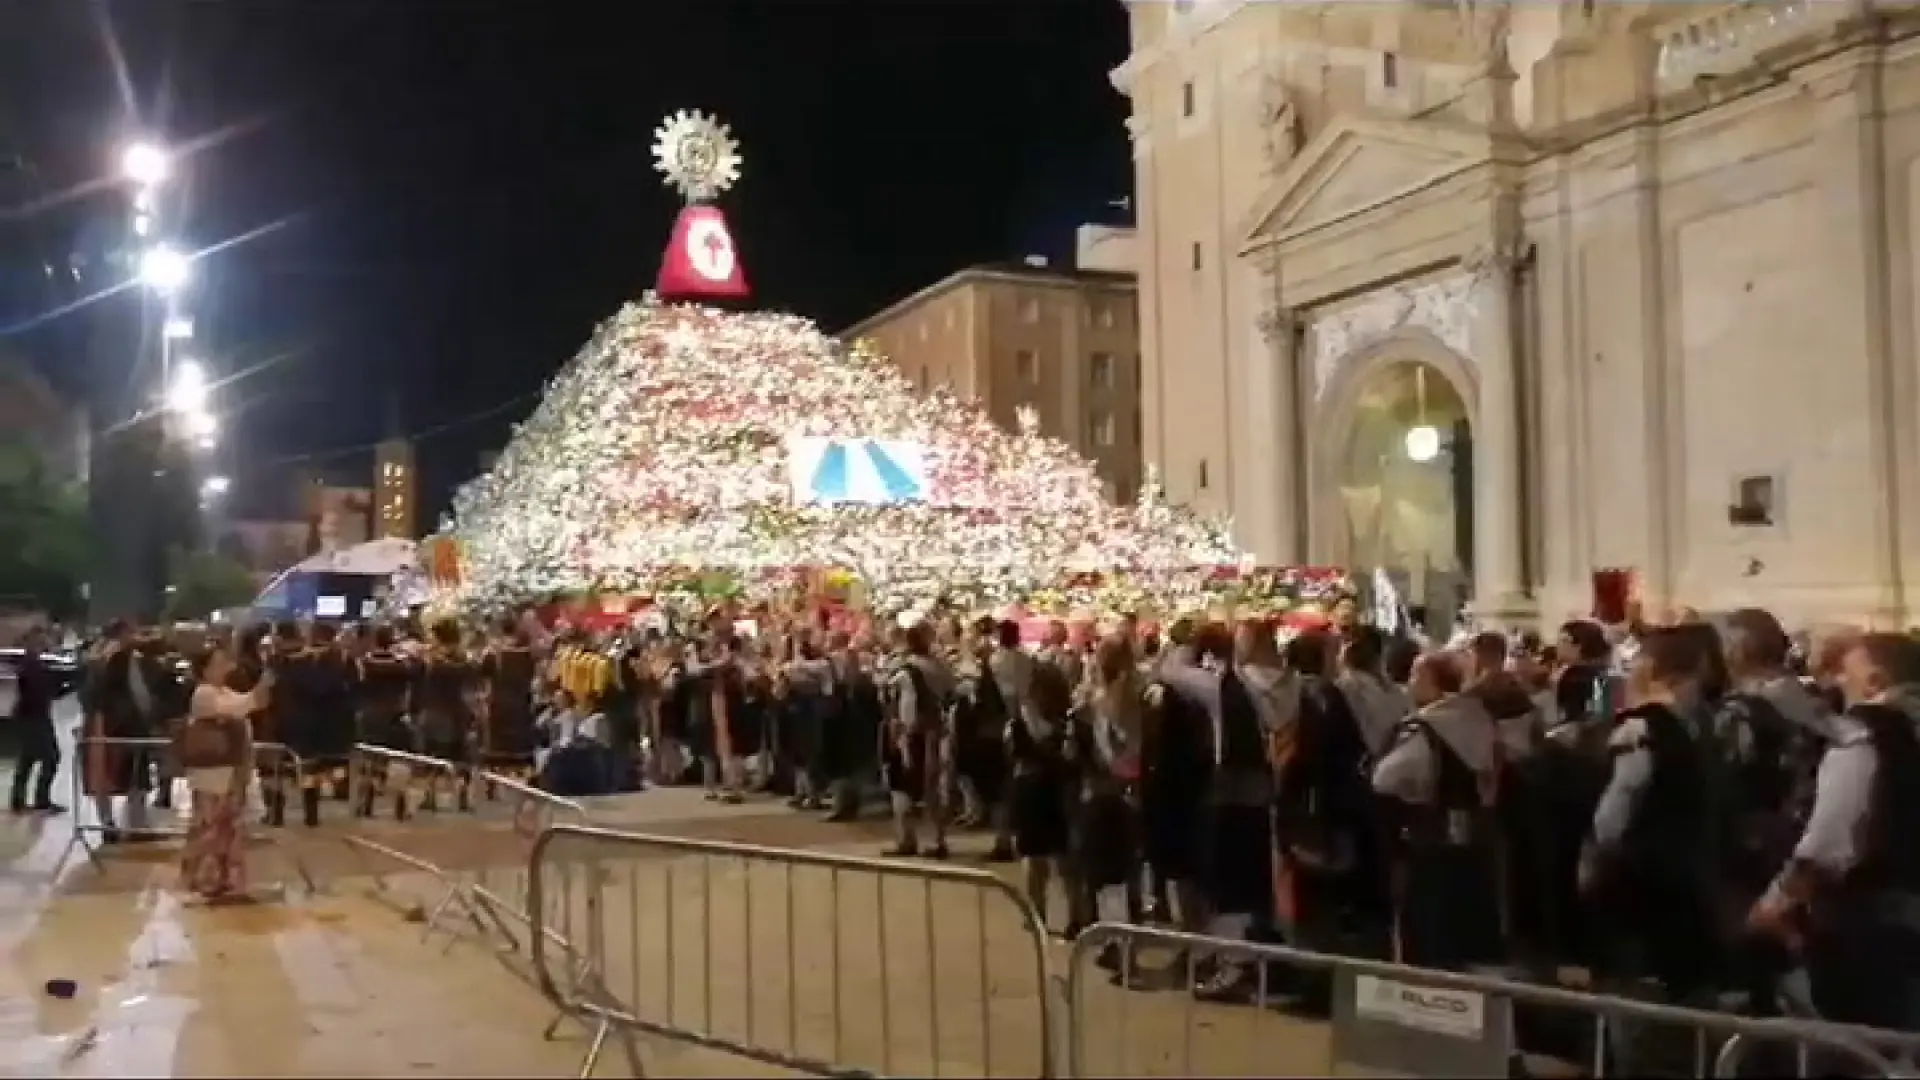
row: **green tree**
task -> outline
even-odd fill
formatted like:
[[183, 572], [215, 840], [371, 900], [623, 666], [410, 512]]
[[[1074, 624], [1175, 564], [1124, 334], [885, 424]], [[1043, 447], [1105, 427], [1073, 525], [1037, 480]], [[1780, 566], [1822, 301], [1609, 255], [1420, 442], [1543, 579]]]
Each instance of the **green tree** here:
[[200, 619], [220, 610], [249, 604], [259, 592], [254, 578], [243, 564], [224, 554], [212, 551], [184, 551], [177, 548], [171, 556], [167, 612], [169, 619]]
[[89, 529], [84, 491], [76, 485], [65, 484], [56, 477], [37, 448], [19, 438], [0, 439], [0, 598], [37, 605], [55, 618], [66, 619], [80, 612], [88, 558]]

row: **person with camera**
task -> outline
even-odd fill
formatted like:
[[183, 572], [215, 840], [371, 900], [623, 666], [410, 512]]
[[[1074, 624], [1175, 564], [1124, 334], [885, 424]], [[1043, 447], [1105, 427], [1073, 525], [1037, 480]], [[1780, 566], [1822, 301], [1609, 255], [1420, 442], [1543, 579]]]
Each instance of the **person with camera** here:
[[226, 688], [235, 664], [226, 648], [214, 645], [191, 666], [194, 684], [186, 717], [175, 727], [173, 756], [188, 782], [191, 802], [188, 832], [180, 863], [181, 884], [207, 903], [238, 902], [249, 898], [246, 859], [246, 803], [253, 762], [250, 716], [267, 703], [276, 675], [269, 670], [250, 693], [242, 693]]

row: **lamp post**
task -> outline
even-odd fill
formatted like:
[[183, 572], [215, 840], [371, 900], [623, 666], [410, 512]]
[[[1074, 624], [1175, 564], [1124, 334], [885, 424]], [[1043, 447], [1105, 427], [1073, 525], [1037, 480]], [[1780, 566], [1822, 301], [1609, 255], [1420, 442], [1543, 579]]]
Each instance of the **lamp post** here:
[[135, 376], [136, 398], [112, 411], [132, 419], [115, 437], [116, 448], [101, 448], [121, 462], [111, 470], [113, 483], [97, 488], [98, 524], [113, 523], [110, 561], [100, 613], [153, 617], [163, 608], [169, 552], [192, 545], [204, 529], [199, 517], [224, 494], [225, 486], [209, 487], [202, 478], [201, 451], [212, 449], [219, 427], [210, 407], [215, 385], [207, 369], [189, 356], [197, 336], [188, 303], [196, 272], [194, 257], [178, 236], [170, 188], [178, 174], [178, 159], [162, 141], [143, 137], [121, 146], [116, 166], [128, 192], [128, 269], [141, 295], [136, 368], [157, 360], [158, 373]]

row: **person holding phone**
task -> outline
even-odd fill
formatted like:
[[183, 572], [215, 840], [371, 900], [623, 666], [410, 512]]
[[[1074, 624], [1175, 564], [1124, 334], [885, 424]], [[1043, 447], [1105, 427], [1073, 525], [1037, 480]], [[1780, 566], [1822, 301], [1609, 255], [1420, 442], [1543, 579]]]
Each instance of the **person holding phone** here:
[[187, 715], [174, 732], [174, 756], [187, 780], [191, 795], [190, 822], [180, 865], [181, 884], [207, 903], [239, 902], [249, 898], [246, 858], [246, 800], [254, 760], [249, 716], [265, 705], [276, 677], [269, 670], [250, 693], [242, 693], [226, 688], [235, 663], [225, 648], [214, 646], [199, 656], [191, 667], [194, 683]]

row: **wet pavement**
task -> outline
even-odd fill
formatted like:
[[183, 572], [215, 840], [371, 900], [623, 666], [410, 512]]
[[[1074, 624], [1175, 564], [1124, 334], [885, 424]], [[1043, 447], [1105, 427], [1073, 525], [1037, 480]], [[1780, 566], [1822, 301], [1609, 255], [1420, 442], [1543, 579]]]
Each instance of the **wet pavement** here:
[[[291, 885], [258, 907], [210, 909], [185, 904], [175, 890], [175, 844], [125, 845], [109, 849], [97, 865], [70, 846], [71, 818], [0, 818], [0, 1076], [571, 1076], [578, 1070], [588, 1034], [568, 1022], [551, 1042], [541, 1036], [552, 1014], [513, 959], [506, 964], [475, 938], [425, 941], [421, 917], [445, 887], [346, 843], [353, 834], [511, 891], [523, 882], [528, 839], [504, 804], [480, 803], [473, 814], [422, 815], [407, 824], [353, 821], [345, 803], [328, 803], [322, 827], [263, 830], [249, 863], [256, 883]], [[634, 1008], [676, 1023], [733, 1028], [753, 1042], [858, 1062], [884, 1073], [1035, 1075], [1043, 1038], [1032, 953], [1005, 910], [985, 918], [972, 891], [869, 880], [726, 866], [632, 846], [608, 872], [606, 985]], [[1185, 995], [1130, 995], [1100, 988], [1085, 1018], [1098, 1050], [1115, 1055], [1098, 1069], [1116, 1074], [1307, 1075], [1325, 1071], [1325, 1028], [1266, 1012], [1179, 1009]], [[855, 854], [876, 854], [886, 841], [882, 822], [835, 826], [758, 799], [736, 807], [704, 801], [696, 790], [672, 789], [591, 802], [594, 823], [643, 832]], [[675, 1041], [642, 1039], [648, 1075], [744, 1077], [792, 1074]], [[667, 937], [716, 944], [700, 975], [653, 955]], [[624, 1075], [624, 1060], [608, 1052], [598, 1074]], [[1055, 972], [1064, 971], [1065, 948], [1045, 946]], [[922, 1001], [949, 1022], [916, 1019]], [[70, 999], [50, 991], [59, 979], [73, 984]], [[1190, 1058], [1195, 1032], [1209, 1053]]]
[[[277, 829], [254, 847], [251, 868], [269, 902], [245, 908], [206, 909], [185, 902], [175, 890], [177, 846], [168, 842], [110, 848], [97, 866], [71, 844], [73, 815], [0, 817], [0, 1076], [41, 1077], [409, 1075], [565, 1076], [577, 1070], [586, 1034], [568, 1024], [551, 1043], [540, 1036], [552, 1013], [536, 992], [481, 950], [423, 944], [422, 927], [370, 898], [359, 883], [370, 870], [340, 837], [351, 831], [381, 838], [448, 866], [511, 865], [524, 859], [525, 838], [461, 815], [424, 816], [412, 824], [354, 825], [338, 803], [319, 830]], [[767, 805], [721, 806], [678, 789], [595, 806], [595, 818], [608, 824], [792, 847], [849, 840], [847, 831]], [[738, 1064], [706, 1062], [685, 1056], [671, 1073], [741, 1075]], [[299, 887], [291, 869], [295, 858], [321, 884], [318, 895]], [[75, 802], [65, 775], [56, 789], [59, 802]], [[53, 992], [60, 980], [73, 984], [70, 998]]]

